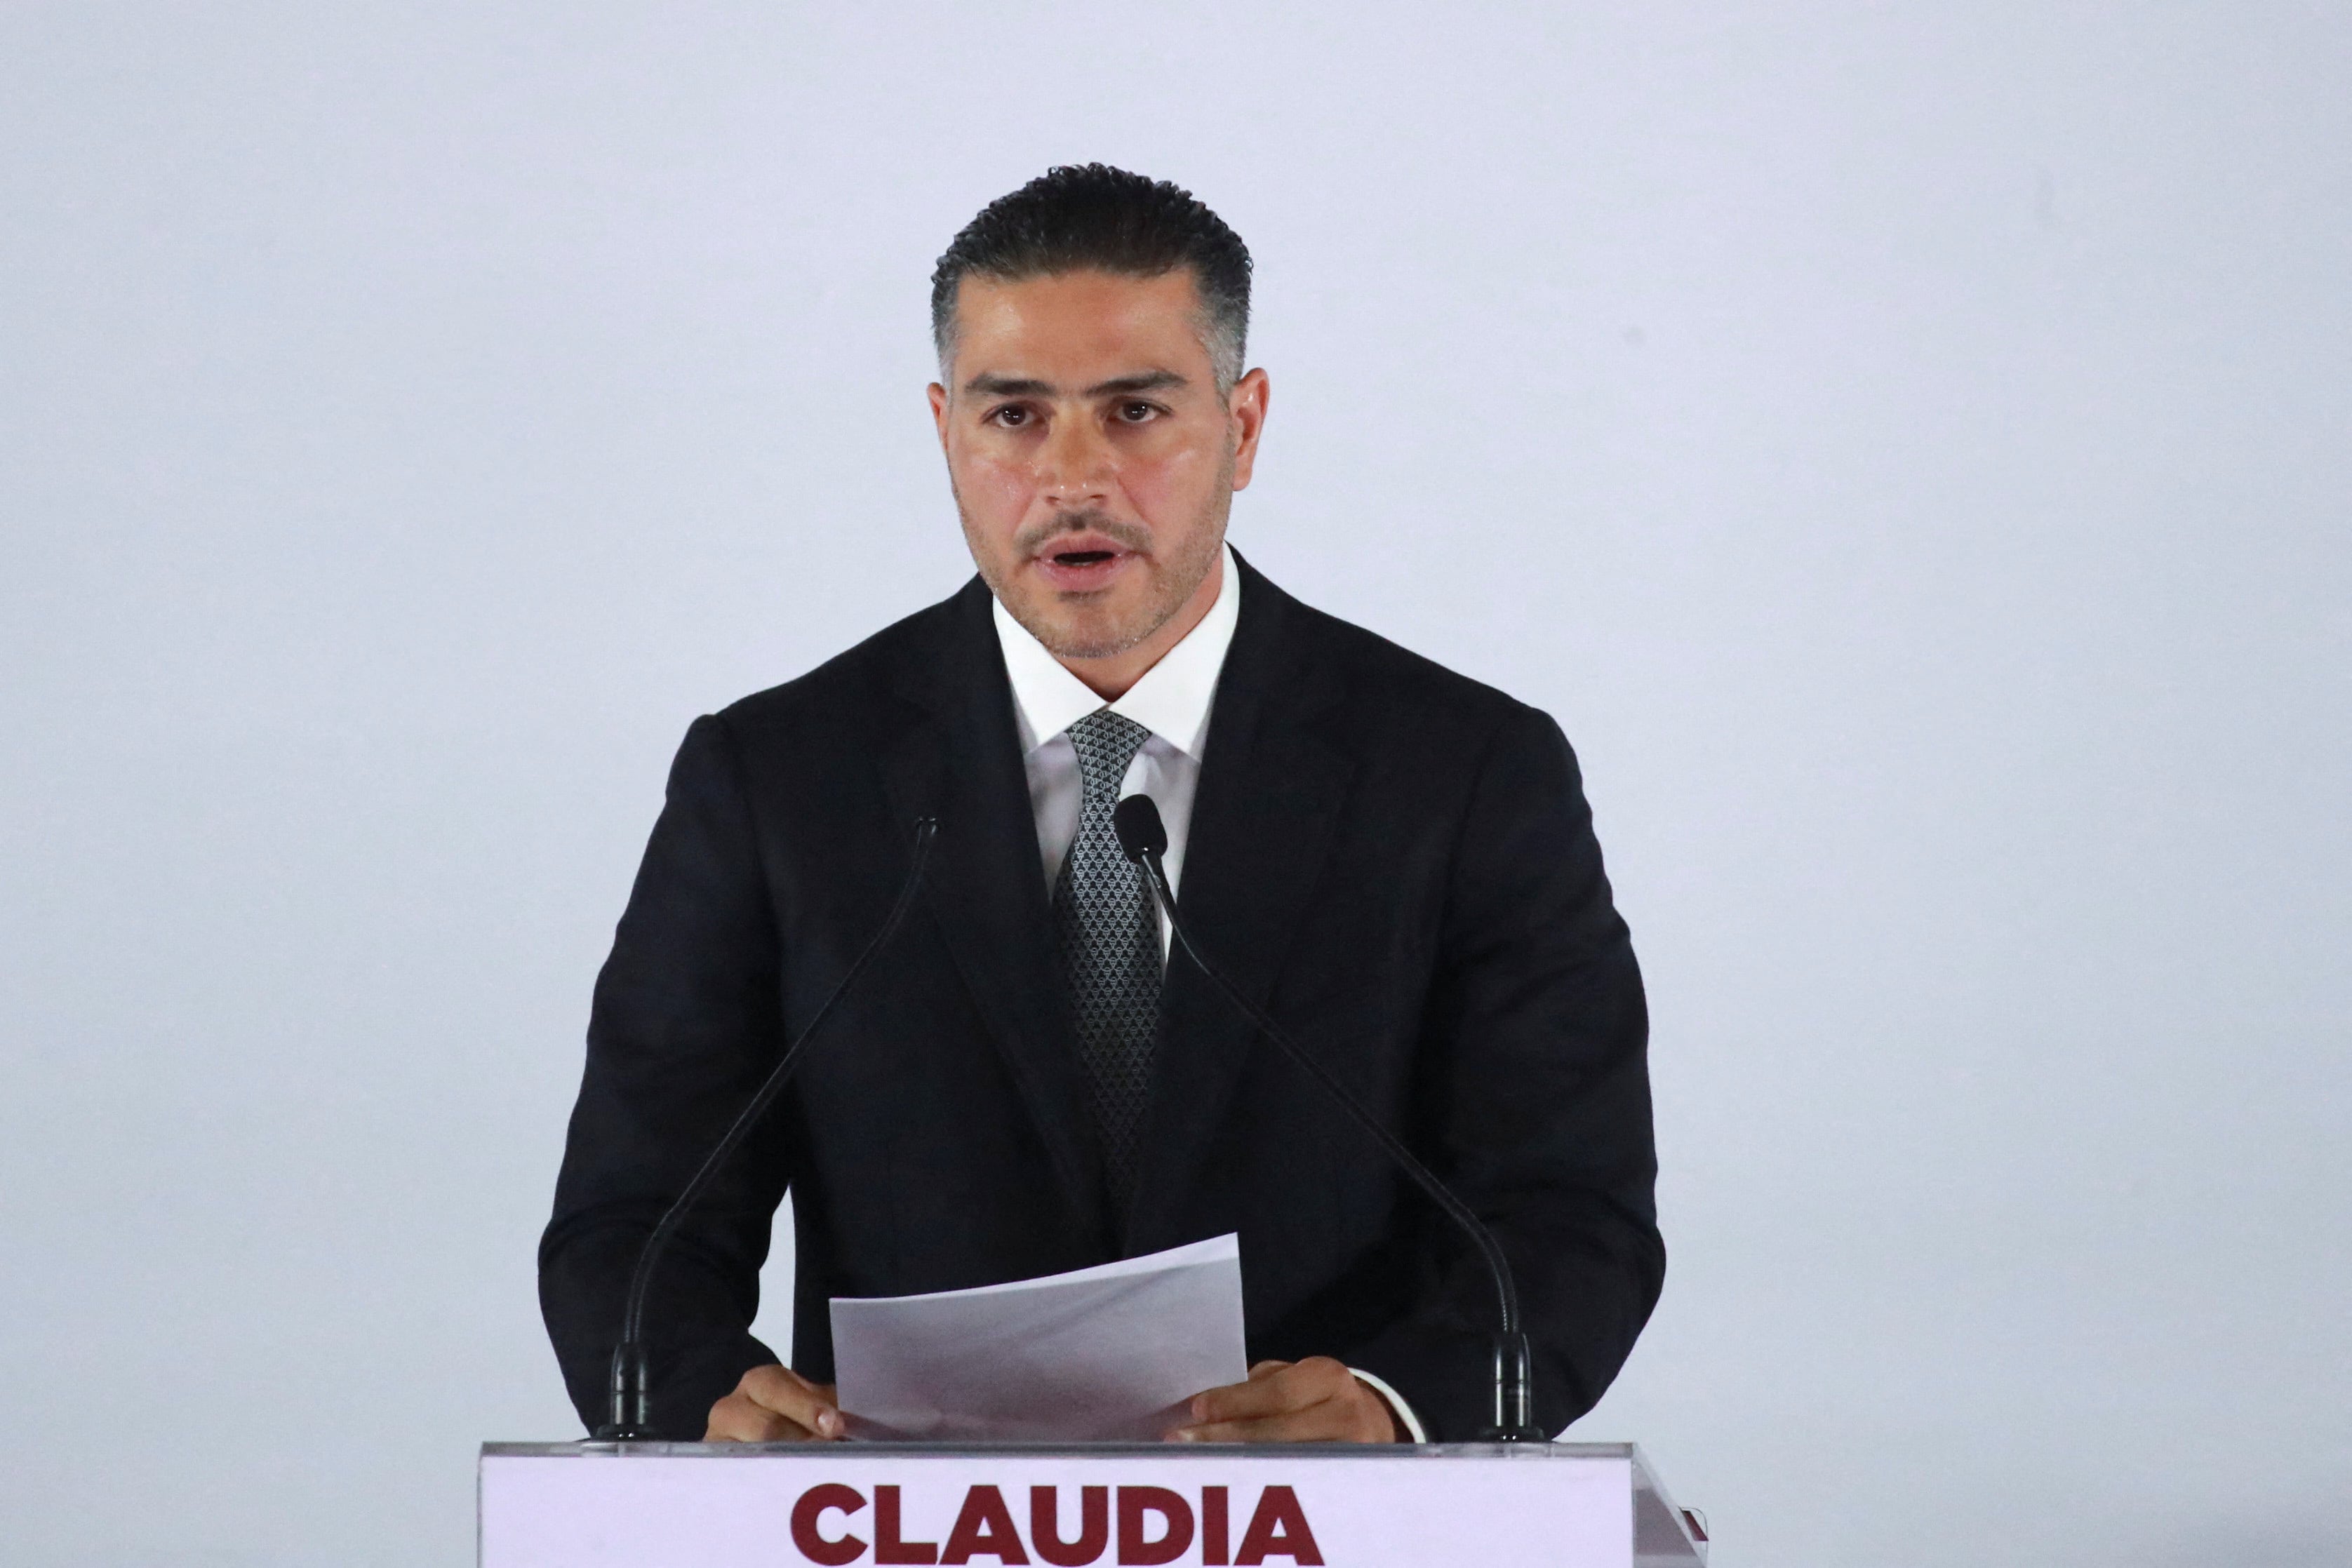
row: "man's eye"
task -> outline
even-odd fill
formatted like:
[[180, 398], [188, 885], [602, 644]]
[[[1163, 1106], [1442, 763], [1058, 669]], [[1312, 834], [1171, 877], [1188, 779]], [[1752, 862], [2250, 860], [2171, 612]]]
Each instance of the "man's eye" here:
[[1153, 417], [1157, 411], [1154, 405], [1141, 402], [1132, 402], [1121, 406], [1121, 417], [1129, 423], [1142, 423]]
[[1028, 422], [1029, 415], [1027, 410], [1015, 406], [1010, 406], [995, 410], [988, 418], [1006, 428], [1019, 427]]

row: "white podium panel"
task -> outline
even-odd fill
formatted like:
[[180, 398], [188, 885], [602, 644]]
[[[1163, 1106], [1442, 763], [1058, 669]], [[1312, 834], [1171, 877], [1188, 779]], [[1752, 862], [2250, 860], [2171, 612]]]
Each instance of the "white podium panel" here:
[[1398, 1568], [1444, 1565], [1645, 1568], [1705, 1562], [1638, 1450], [1628, 1445], [1307, 1447], [945, 1448], [922, 1445], [485, 1445], [479, 1468], [480, 1568], [788, 1568], [866, 1564], [1201, 1565], [1204, 1568]]

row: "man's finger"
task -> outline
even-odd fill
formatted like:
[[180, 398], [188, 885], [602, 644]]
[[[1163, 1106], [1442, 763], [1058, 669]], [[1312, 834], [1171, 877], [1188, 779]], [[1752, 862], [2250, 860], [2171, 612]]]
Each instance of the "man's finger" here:
[[786, 1441], [807, 1438], [837, 1439], [845, 1437], [846, 1427], [831, 1386], [814, 1384], [782, 1365], [770, 1364], [747, 1371], [734, 1392], [713, 1407], [709, 1440]]
[[715, 1403], [709, 1415], [704, 1441], [759, 1443], [814, 1440], [814, 1434], [780, 1415], [758, 1405], [738, 1391]]
[[740, 1382], [740, 1390], [762, 1407], [772, 1410], [820, 1436], [830, 1437], [843, 1435], [845, 1429], [832, 1386], [814, 1384], [789, 1369], [774, 1364], [751, 1369]]
[[1383, 1442], [1395, 1440], [1398, 1429], [1387, 1402], [1332, 1357], [1312, 1357], [1297, 1364], [1263, 1363], [1251, 1369], [1251, 1381], [1206, 1391], [1191, 1401], [1192, 1423], [1168, 1434], [1171, 1440], [1196, 1442], [1299, 1442], [1329, 1441]]
[[1384, 1410], [1374, 1412], [1352, 1400], [1334, 1399], [1268, 1417], [1204, 1423], [1180, 1429], [1171, 1437], [1181, 1442], [1213, 1443], [1381, 1442], [1392, 1438], [1392, 1428]]
[[1317, 1357], [1297, 1364], [1265, 1362], [1253, 1368], [1248, 1382], [1206, 1390], [1190, 1401], [1190, 1413], [1195, 1424], [1268, 1418], [1339, 1396], [1355, 1380], [1340, 1363], [1327, 1357]]

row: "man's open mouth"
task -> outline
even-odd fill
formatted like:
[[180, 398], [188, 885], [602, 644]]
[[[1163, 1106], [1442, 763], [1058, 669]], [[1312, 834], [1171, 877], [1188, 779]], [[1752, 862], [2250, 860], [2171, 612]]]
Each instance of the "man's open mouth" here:
[[1036, 552], [1029, 558], [1041, 580], [1060, 593], [1083, 595], [1108, 591], [1130, 574], [1130, 563], [1141, 558], [1141, 552], [1110, 530], [1088, 527], [1070, 529], [1030, 547]]

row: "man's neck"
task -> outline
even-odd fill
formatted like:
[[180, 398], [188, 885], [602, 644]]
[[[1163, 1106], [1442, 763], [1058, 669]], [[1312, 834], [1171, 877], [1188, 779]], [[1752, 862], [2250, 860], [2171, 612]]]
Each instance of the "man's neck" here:
[[1055, 655], [1057, 661], [1107, 703], [1119, 699], [1201, 623], [1216, 602], [1223, 586], [1224, 551], [1220, 548], [1201, 584], [1175, 613], [1149, 637], [1123, 653], [1099, 659], [1074, 659]]

